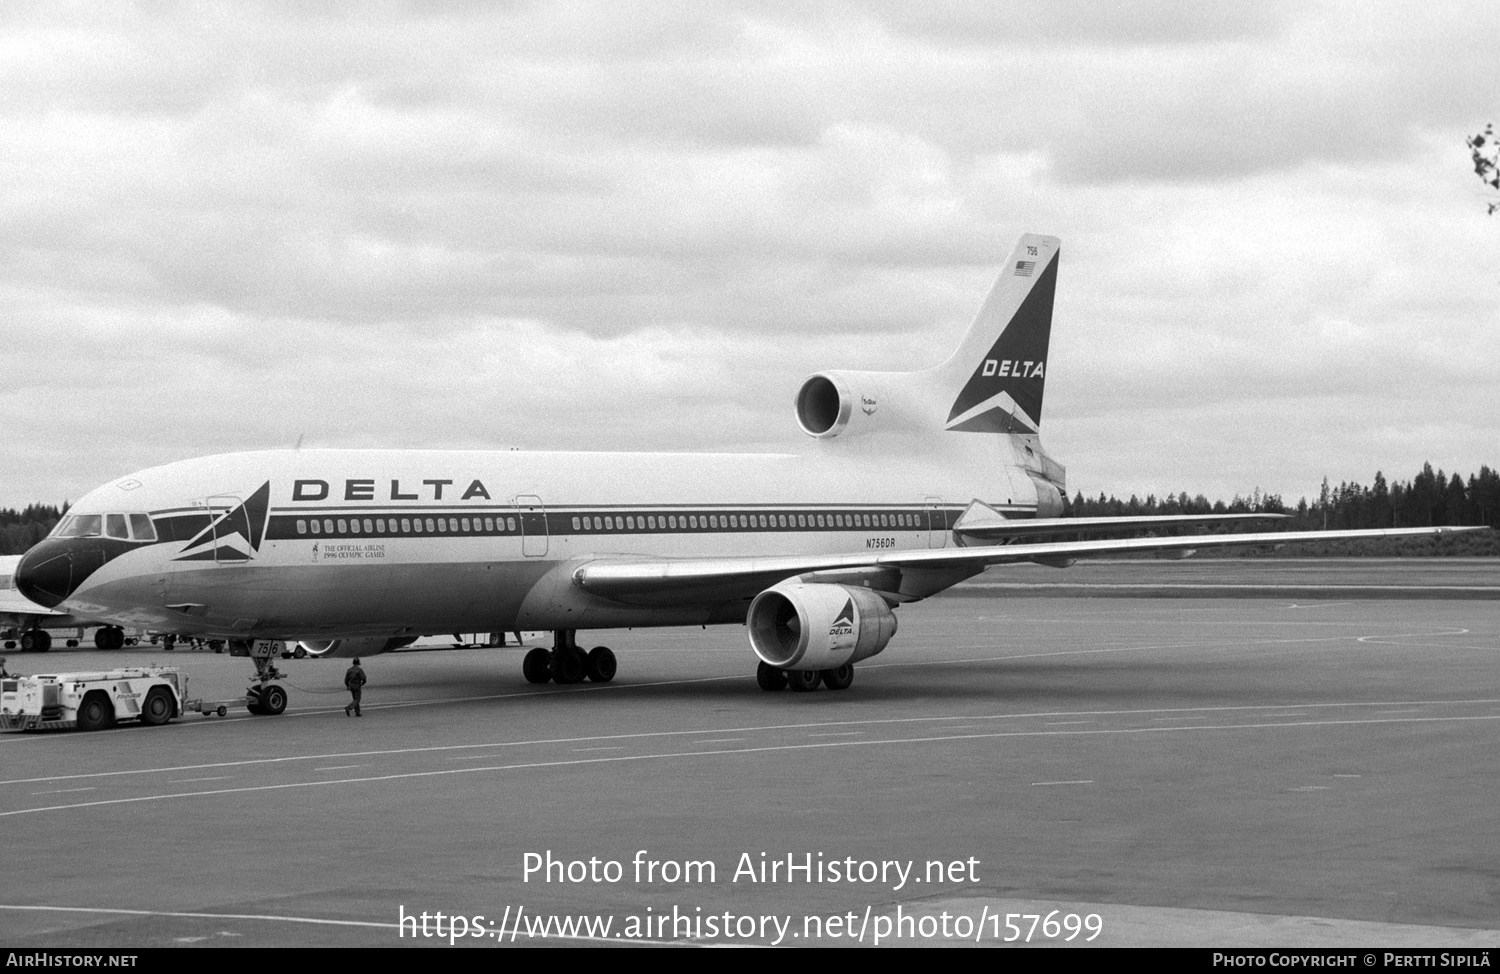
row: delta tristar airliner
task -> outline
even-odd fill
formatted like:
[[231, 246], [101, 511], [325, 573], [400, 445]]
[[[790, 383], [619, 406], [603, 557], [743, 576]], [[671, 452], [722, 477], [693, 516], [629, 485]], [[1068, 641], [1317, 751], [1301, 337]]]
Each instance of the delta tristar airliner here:
[[[1216, 517], [1064, 519], [1065, 469], [1045, 452], [1039, 436], [1059, 251], [1057, 237], [1023, 235], [959, 348], [945, 363], [914, 373], [823, 371], [806, 378], [795, 397], [794, 418], [808, 439], [790, 453], [615, 453], [480, 451], [285, 450], [210, 456], [134, 472], [86, 494], [16, 568], [17, 588], [41, 605], [116, 624], [228, 641], [234, 646], [298, 644], [314, 656], [368, 655], [399, 648], [428, 633], [552, 631], [553, 647], [531, 649], [521, 667], [530, 682], [608, 681], [617, 669], [611, 649], [579, 647], [581, 630], [744, 624], [764, 690], [849, 688], [856, 664], [883, 651], [897, 631], [896, 610], [1004, 563], [1030, 562], [1063, 567], [1085, 556], [1434, 533], [1456, 528], [1077, 539], [1088, 532], [1211, 523]], [[257, 712], [279, 712], [286, 699], [266, 665], [249, 701]]]

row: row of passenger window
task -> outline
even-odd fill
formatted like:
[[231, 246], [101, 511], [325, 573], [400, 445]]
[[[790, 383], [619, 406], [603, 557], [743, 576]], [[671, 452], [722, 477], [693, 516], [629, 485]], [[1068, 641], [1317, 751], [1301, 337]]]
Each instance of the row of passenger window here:
[[144, 513], [127, 514], [94, 514], [70, 515], [63, 518], [54, 529], [51, 536], [57, 538], [107, 537], [122, 540], [153, 542], [157, 540], [157, 535], [149, 515]]
[[837, 513], [833, 514], [737, 514], [613, 516], [576, 516], [571, 519], [574, 531], [728, 530], [786, 529], [801, 528], [917, 528], [921, 526], [917, 515], [910, 513]]
[[[720, 514], [572, 516], [572, 529], [579, 532], [634, 531], [878, 528], [917, 529], [924, 527], [919, 516], [913, 513], [851, 513], [826, 514]], [[393, 518], [350, 518], [296, 519], [296, 530], [298, 535], [371, 535], [380, 536], [406, 534], [514, 534], [517, 529], [516, 517], [459, 517]]]
[[363, 518], [351, 518], [297, 519], [296, 528], [298, 535], [389, 535], [418, 533], [427, 534], [442, 534], [446, 533], [475, 534], [515, 533], [517, 525], [515, 517], [452, 517], [426, 518]]

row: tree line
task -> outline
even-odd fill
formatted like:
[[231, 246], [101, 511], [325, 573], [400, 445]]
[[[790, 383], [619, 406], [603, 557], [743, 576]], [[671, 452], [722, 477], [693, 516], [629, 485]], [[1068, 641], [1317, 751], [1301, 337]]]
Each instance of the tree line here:
[[[1189, 514], [1268, 513], [1287, 515], [1274, 529], [1300, 531], [1486, 525], [1500, 530], [1500, 473], [1486, 466], [1465, 478], [1456, 472], [1450, 475], [1428, 463], [1411, 480], [1388, 482], [1382, 472], [1376, 472], [1371, 485], [1345, 481], [1333, 487], [1325, 477], [1317, 499], [1303, 498], [1292, 508], [1278, 495], [1254, 491], [1247, 497], [1236, 495], [1231, 502], [1210, 501], [1203, 495], [1132, 496], [1127, 500], [1101, 494], [1093, 499], [1078, 493], [1065, 504], [1065, 516], [1094, 517]], [[1335, 542], [1324, 545], [1300, 545], [1277, 552], [1288, 555], [1346, 554], [1365, 553], [1379, 555], [1428, 554], [1500, 554], [1500, 534], [1481, 533], [1454, 538], [1385, 540], [1377, 542]], [[1220, 534], [1243, 529], [1239, 525], [1216, 529]]]
[[60, 508], [49, 505], [33, 504], [21, 510], [0, 508], [0, 555], [22, 554], [47, 535], [51, 531], [68, 507], [66, 503]]

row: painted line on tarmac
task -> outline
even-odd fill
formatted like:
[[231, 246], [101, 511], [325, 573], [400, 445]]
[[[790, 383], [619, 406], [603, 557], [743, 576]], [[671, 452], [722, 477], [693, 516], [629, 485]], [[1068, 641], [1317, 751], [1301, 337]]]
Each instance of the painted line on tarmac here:
[[447, 776], [480, 772], [501, 772], [629, 762], [741, 755], [850, 747], [891, 746], [1032, 737], [1071, 736], [1137, 735], [1188, 732], [1282, 729], [1309, 727], [1342, 727], [1390, 724], [1452, 723], [1478, 721], [1500, 721], [1500, 714], [1471, 716], [1329, 720], [1293, 722], [1078, 730], [1018, 731], [871, 740], [847, 740], [696, 751], [685, 751], [530, 762], [480, 767], [408, 772], [316, 781], [282, 783], [205, 791], [158, 794], [1, 811], [0, 818], [36, 813], [62, 811], [127, 804], [338, 785], [361, 784]]
[[[155, 768], [129, 769], [0, 780], [0, 786], [90, 779], [117, 776], [224, 769], [317, 760], [433, 753], [461, 750], [571, 744], [689, 736], [707, 733], [746, 733], [824, 729], [840, 727], [883, 726], [960, 721], [1018, 720], [1057, 717], [1124, 717], [1158, 714], [1175, 715], [1155, 720], [1192, 719], [1196, 715], [1286, 710], [1285, 704], [1176, 708], [1152, 708], [1090, 711], [1056, 711], [860, 719], [643, 732], [563, 738], [531, 739], [341, 752], [330, 752]], [[1452, 700], [1344, 701], [1298, 704], [1304, 708], [1323, 709], [1373, 707], [1483, 706], [1500, 704], [1500, 697]]]
[[[53, 912], [197, 919], [267, 921], [272, 922], [360, 928], [399, 931], [401, 924], [388, 922], [345, 920], [301, 916], [144, 910], [140, 909], [80, 907], [42, 905], [0, 904], [0, 910], [35, 912]], [[550, 934], [540, 936], [524, 934], [533, 944], [540, 940], [583, 941], [624, 945], [697, 947], [721, 946], [721, 944], [619, 937], [606, 938], [582, 935]], [[424, 938], [440, 942], [446, 937]], [[78, 951], [70, 948], [55, 952]]]
[[942, 665], [959, 665], [1027, 659], [1096, 655], [1153, 650], [1168, 651], [1190, 649], [1218, 650], [1306, 645], [1312, 643], [1335, 643], [1351, 641], [1370, 644], [1383, 640], [1422, 637], [1457, 636], [1471, 633], [1469, 629], [1444, 627], [1442, 631], [1415, 633], [1398, 633], [1360, 636], [1350, 633], [1332, 636], [1222, 641], [1198, 641], [1179, 643], [1154, 643], [1087, 649], [1053, 651], [992, 657], [982, 657], [947, 660], [922, 660], [861, 664], [861, 669], [874, 669]]
[[[743, 674], [635, 683], [584, 684], [574, 686], [461, 697], [448, 697], [370, 704], [365, 707], [376, 711], [511, 699], [535, 699], [562, 694], [621, 691], [747, 679]], [[1181, 649], [1224, 649], [1224, 643], [1199, 641], [1187, 643], [1145, 644], [1092, 649], [977, 657], [953, 660], [920, 660], [863, 664], [861, 669], [877, 669], [963, 665], [1066, 656]], [[1345, 641], [1353, 637], [1357, 641], [1424, 636], [1460, 635], [1470, 633], [1468, 629], [1447, 630], [1437, 632], [1355, 637], [1349, 635], [1273, 640], [1253, 640], [1248, 643], [1235, 643], [1235, 647]], [[263, 718], [248, 714], [193, 721], [184, 721], [176, 725], [178, 730], [227, 726]], [[44, 735], [32, 736], [2, 735], [0, 746], [11, 744], [87, 740], [91, 737]], [[340, 712], [343, 708], [336, 705], [325, 709], [291, 709], [279, 716], [283, 719], [324, 716]], [[100, 774], [150, 773], [146, 771], [100, 772]], [[219, 767], [229, 765], [204, 765], [191, 767]], [[117, 727], [114, 732], [125, 731], [128, 727]], [[305, 691], [310, 693], [339, 691]]]
[[[458, 697], [440, 697], [364, 704], [364, 709], [378, 711], [513, 699], [522, 700], [569, 694], [652, 688], [724, 681], [753, 679], [743, 674], [635, 683], [584, 684], [565, 687], [540, 688], [495, 694]], [[246, 722], [261, 722], [265, 717], [246, 714], [234, 714], [229, 716], [179, 721], [172, 726], [179, 731], [230, 726]], [[92, 735], [86, 736], [53, 734], [30, 735], [0, 734], [0, 746], [22, 743], [59, 742], [98, 739]], [[327, 716], [344, 711], [342, 706], [335, 705], [325, 708], [292, 708], [277, 717], [281, 719]], [[109, 732], [128, 732], [133, 725], [120, 725]], [[301, 690], [306, 693], [341, 693], [347, 691], [325, 691]]]
[[0, 910], [39, 912], [58, 912], [200, 919], [233, 920], [251, 920], [381, 929], [396, 929], [399, 924], [368, 921], [337, 920], [325, 918], [253, 914], [227, 914], [203, 912], [169, 911], [159, 911], [136, 909], [76, 907], [65, 906], [0, 904]]

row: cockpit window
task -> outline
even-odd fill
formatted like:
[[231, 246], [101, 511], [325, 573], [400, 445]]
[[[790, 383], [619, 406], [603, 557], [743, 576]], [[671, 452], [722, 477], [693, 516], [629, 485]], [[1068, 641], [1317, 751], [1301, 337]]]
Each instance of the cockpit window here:
[[74, 515], [64, 520], [56, 530], [56, 537], [69, 538], [96, 537], [102, 535], [102, 515]]
[[155, 542], [159, 539], [149, 515], [141, 513], [125, 514], [85, 515], [70, 515], [63, 518], [54, 529], [51, 536], [57, 538], [84, 538], [104, 536], [124, 540], [133, 539], [137, 541]]
[[139, 541], [149, 541], [154, 542], [158, 540], [151, 518], [146, 514], [129, 514], [132, 536]]

